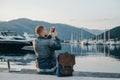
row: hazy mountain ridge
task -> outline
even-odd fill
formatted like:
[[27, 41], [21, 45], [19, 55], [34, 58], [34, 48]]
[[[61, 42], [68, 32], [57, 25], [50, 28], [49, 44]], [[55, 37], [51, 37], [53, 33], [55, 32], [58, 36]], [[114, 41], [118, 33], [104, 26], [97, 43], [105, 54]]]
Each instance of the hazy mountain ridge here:
[[107, 31], [107, 29], [103, 30], [93, 29], [81, 28], [95, 35], [98, 35], [106, 31]]
[[82, 34], [83, 38], [82, 36], [83, 39], [88, 38], [96, 36], [95, 35], [91, 33], [80, 28], [75, 27], [70, 25], [57, 23], [50, 23], [42, 21], [37, 21], [24, 18], [19, 18], [21, 19], [16, 19], [5, 22], [0, 22], [0, 31], [9, 30], [17, 31], [19, 34], [23, 34], [25, 32], [32, 34], [36, 34], [34, 32], [36, 26], [41, 25], [46, 27], [46, 28], [48, 32], [51, 26], [55, 26], [58, 33], [58, 36], [62, 39], [66, 39], [66, 40], [71, 38], [71, 34], [73, 34], [73, 38], [77, 40], [81, 37], [81, 34], [80, 34], [82, 30]]

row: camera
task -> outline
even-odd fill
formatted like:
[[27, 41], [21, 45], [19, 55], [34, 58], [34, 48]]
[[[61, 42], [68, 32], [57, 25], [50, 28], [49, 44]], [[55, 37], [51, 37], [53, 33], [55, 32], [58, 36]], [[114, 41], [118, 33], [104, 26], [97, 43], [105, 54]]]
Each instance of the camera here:
[[54, 26], [52, 32], [56, 31], [55, 30], [55, 27]]

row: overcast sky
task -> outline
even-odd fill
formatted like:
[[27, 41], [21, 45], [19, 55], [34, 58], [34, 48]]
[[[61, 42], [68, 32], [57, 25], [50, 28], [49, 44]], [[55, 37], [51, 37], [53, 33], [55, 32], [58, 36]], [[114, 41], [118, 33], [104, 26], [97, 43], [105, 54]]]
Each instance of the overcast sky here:
[[71, 25], [78, 27], [83, 27], [91, 29], [109, 29], [114, 27], [120, 25], [120, 0], [0, 0], [0, 21], [6, 21], [19, 18], [27, 18], [35, 20], [44, 21], [54, 23], [63, 23]]

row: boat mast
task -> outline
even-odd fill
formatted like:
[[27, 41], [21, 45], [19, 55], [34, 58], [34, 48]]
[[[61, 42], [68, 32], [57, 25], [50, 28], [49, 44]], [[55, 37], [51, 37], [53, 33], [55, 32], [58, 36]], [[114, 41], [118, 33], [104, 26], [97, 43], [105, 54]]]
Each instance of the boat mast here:
[[110, 41], [110, 29], [108, 32], [108, 41]]
[[106, 30], [104, 33], [104, 43], [106, 40], [106, 33], [105, 35]]
[[82, 40], [82, 27], [81, 29], [81, 42]]
[[71, 41], [73, 41], [73, 31], [71, 34]]

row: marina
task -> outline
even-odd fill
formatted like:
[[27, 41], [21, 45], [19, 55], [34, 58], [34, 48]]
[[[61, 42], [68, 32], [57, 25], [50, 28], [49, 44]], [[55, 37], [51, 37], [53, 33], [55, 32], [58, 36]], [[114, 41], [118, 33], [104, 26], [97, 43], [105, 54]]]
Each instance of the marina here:
[[[99, 38], [100, 39], [92, 40], [93, 39], [86, 40], [88, 39], [84, 40], [82, 38], [82, 31], [81, 34], [81, 38], [77, 38], [81, 40], [76, 40], [75, 36], [74, 38], [74, 33], [71, 34], [71, 39], [69, 40], [63, 40], [62, 43], [62, 50], [58, 51], [56, 51], [56, 56], [61, 53], [66, 52], [71, 53], [69, 54], [74, 54], [76, 57], [76, 64], [74, 68], [75, 71], [92, 72], [98, 72], [115, 73], [120, 73], [119, 66], [120, 68], [120, 61], [119, 63], [120, 55], [120, 41], [116, 41], [110, 40], [110, 39], [106, 41], [106, 39], [103, 40]], [[32, 35], [26, 33], [26, 32], [21, 36], [14, 32], [10, 31], [3, 31], [5, 32], [1, 32], [0, 40], [1, 46], [0, 44], [1, 49], [0, 54], [0, 63], [0, 68], [7, 68], [10, 70], [16, 70], [20, 71], [23, 69], [35, 69], [35, 56], [31, 42], [37, 38], [32, 37], [35, 35]], [[11, 51], [8, 50], [10, 49]]]

